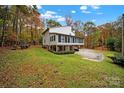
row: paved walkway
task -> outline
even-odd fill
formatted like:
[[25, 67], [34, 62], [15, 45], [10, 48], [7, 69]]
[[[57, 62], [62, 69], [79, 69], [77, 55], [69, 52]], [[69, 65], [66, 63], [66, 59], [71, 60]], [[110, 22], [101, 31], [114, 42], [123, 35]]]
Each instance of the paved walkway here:
[[82, 59], [86, 59], [94, 61], [100, 62], [104, 59], [104, 55], [102, 53], [98, 53], [93, 50], [89, 49], [81, 49], [77, 52], [74, 53], [80, 55], [84, 58]]

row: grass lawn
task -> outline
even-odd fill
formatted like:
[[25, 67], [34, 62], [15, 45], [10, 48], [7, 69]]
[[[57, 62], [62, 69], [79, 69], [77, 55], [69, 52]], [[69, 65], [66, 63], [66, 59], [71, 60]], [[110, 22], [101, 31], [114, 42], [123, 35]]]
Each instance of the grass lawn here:
[[[80, 56], [74, 54], [64, 55], [57, 55], [47, 51], [48, 50], [43, 49], [39, 47], [34, 47], [24, 50], [14, 50], [0, 49], [0, 87], [124, 87], [124, 68], [119, 66], [112, 63], [111, 59], [110, 59], [106, 57], [105, 58], [103, 62], [94, 62], [82, 59]], [[106, 56], [115, 54], [115, 52], [111, 52], [103, 51], [104, 55]]]

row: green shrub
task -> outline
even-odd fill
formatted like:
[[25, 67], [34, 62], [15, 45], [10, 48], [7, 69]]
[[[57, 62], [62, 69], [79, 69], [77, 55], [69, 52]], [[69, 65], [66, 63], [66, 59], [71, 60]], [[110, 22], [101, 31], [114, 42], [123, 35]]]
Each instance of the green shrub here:
[[118, 55], [113, 56], [115, 57], [108, 57], [111, 58], [113, 61], [113, 63], [121, 65], [124, 65], [124, 56]]
[[115, 50], [120, 52], [122, 47], [122, 41], [121, 37], [117, 38], [116, 38], [114, 43], [115, 49]]
[[115, 38], [109, 37], [111, 38], [108, 38], [106, 43], [108, 48], [112, 51], [116, 50], [115, 49], [114, 42], [115, 44]]
[[121, 51], [122, 44], [122, 40], [121, 37], [110, 37], [109, 39], [108, 37], [106, 44], [108, 48], [112, 51], [116, 50], [117, 51]]

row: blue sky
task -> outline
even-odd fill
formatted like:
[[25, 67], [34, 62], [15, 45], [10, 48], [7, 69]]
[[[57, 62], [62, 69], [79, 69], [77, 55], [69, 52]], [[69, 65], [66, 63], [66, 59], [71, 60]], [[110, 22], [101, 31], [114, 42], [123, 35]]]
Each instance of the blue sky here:
[[96, 25], [100, 25], [105, 23], [107, 22], [111, 22], [115, 20], [123, 13], [124, 13], [124, 6], [120, 5], [103, 5], [99, 6], [93, 5], [95, 6], [89, 5], [81, 5], [83, 6], [79, 5], [44, 5], [42, 6], [38, 6], [38, 9], [41, 14], [41, 17], [45, 19], [53, 19], [59, 22], [63, 25], [65, 25], [65, 17], [67, 16], [71, 16], [74, 21], [82, 20], [80, 21], [84, 22], [89, 21], [93, 21]]

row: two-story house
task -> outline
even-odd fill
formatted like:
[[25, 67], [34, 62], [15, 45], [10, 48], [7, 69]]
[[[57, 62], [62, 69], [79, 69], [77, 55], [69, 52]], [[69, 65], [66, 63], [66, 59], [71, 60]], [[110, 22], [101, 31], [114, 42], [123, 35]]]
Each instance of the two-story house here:
[[75, 33], [70, 26], [66, 26], [64, 27], [55, 27], [46, 29], [42, 34], [43, 36], [43, 47], [46, 48], [51, 51], [56, 52], [61, 52], [59, 53], [63, 52], [61, 53], [65, 52], [74, 51], [75, 48], [79, 48], [84, 45], [84, 40], [82, 36], [82, 38], [78, 37], [75, 36]]

